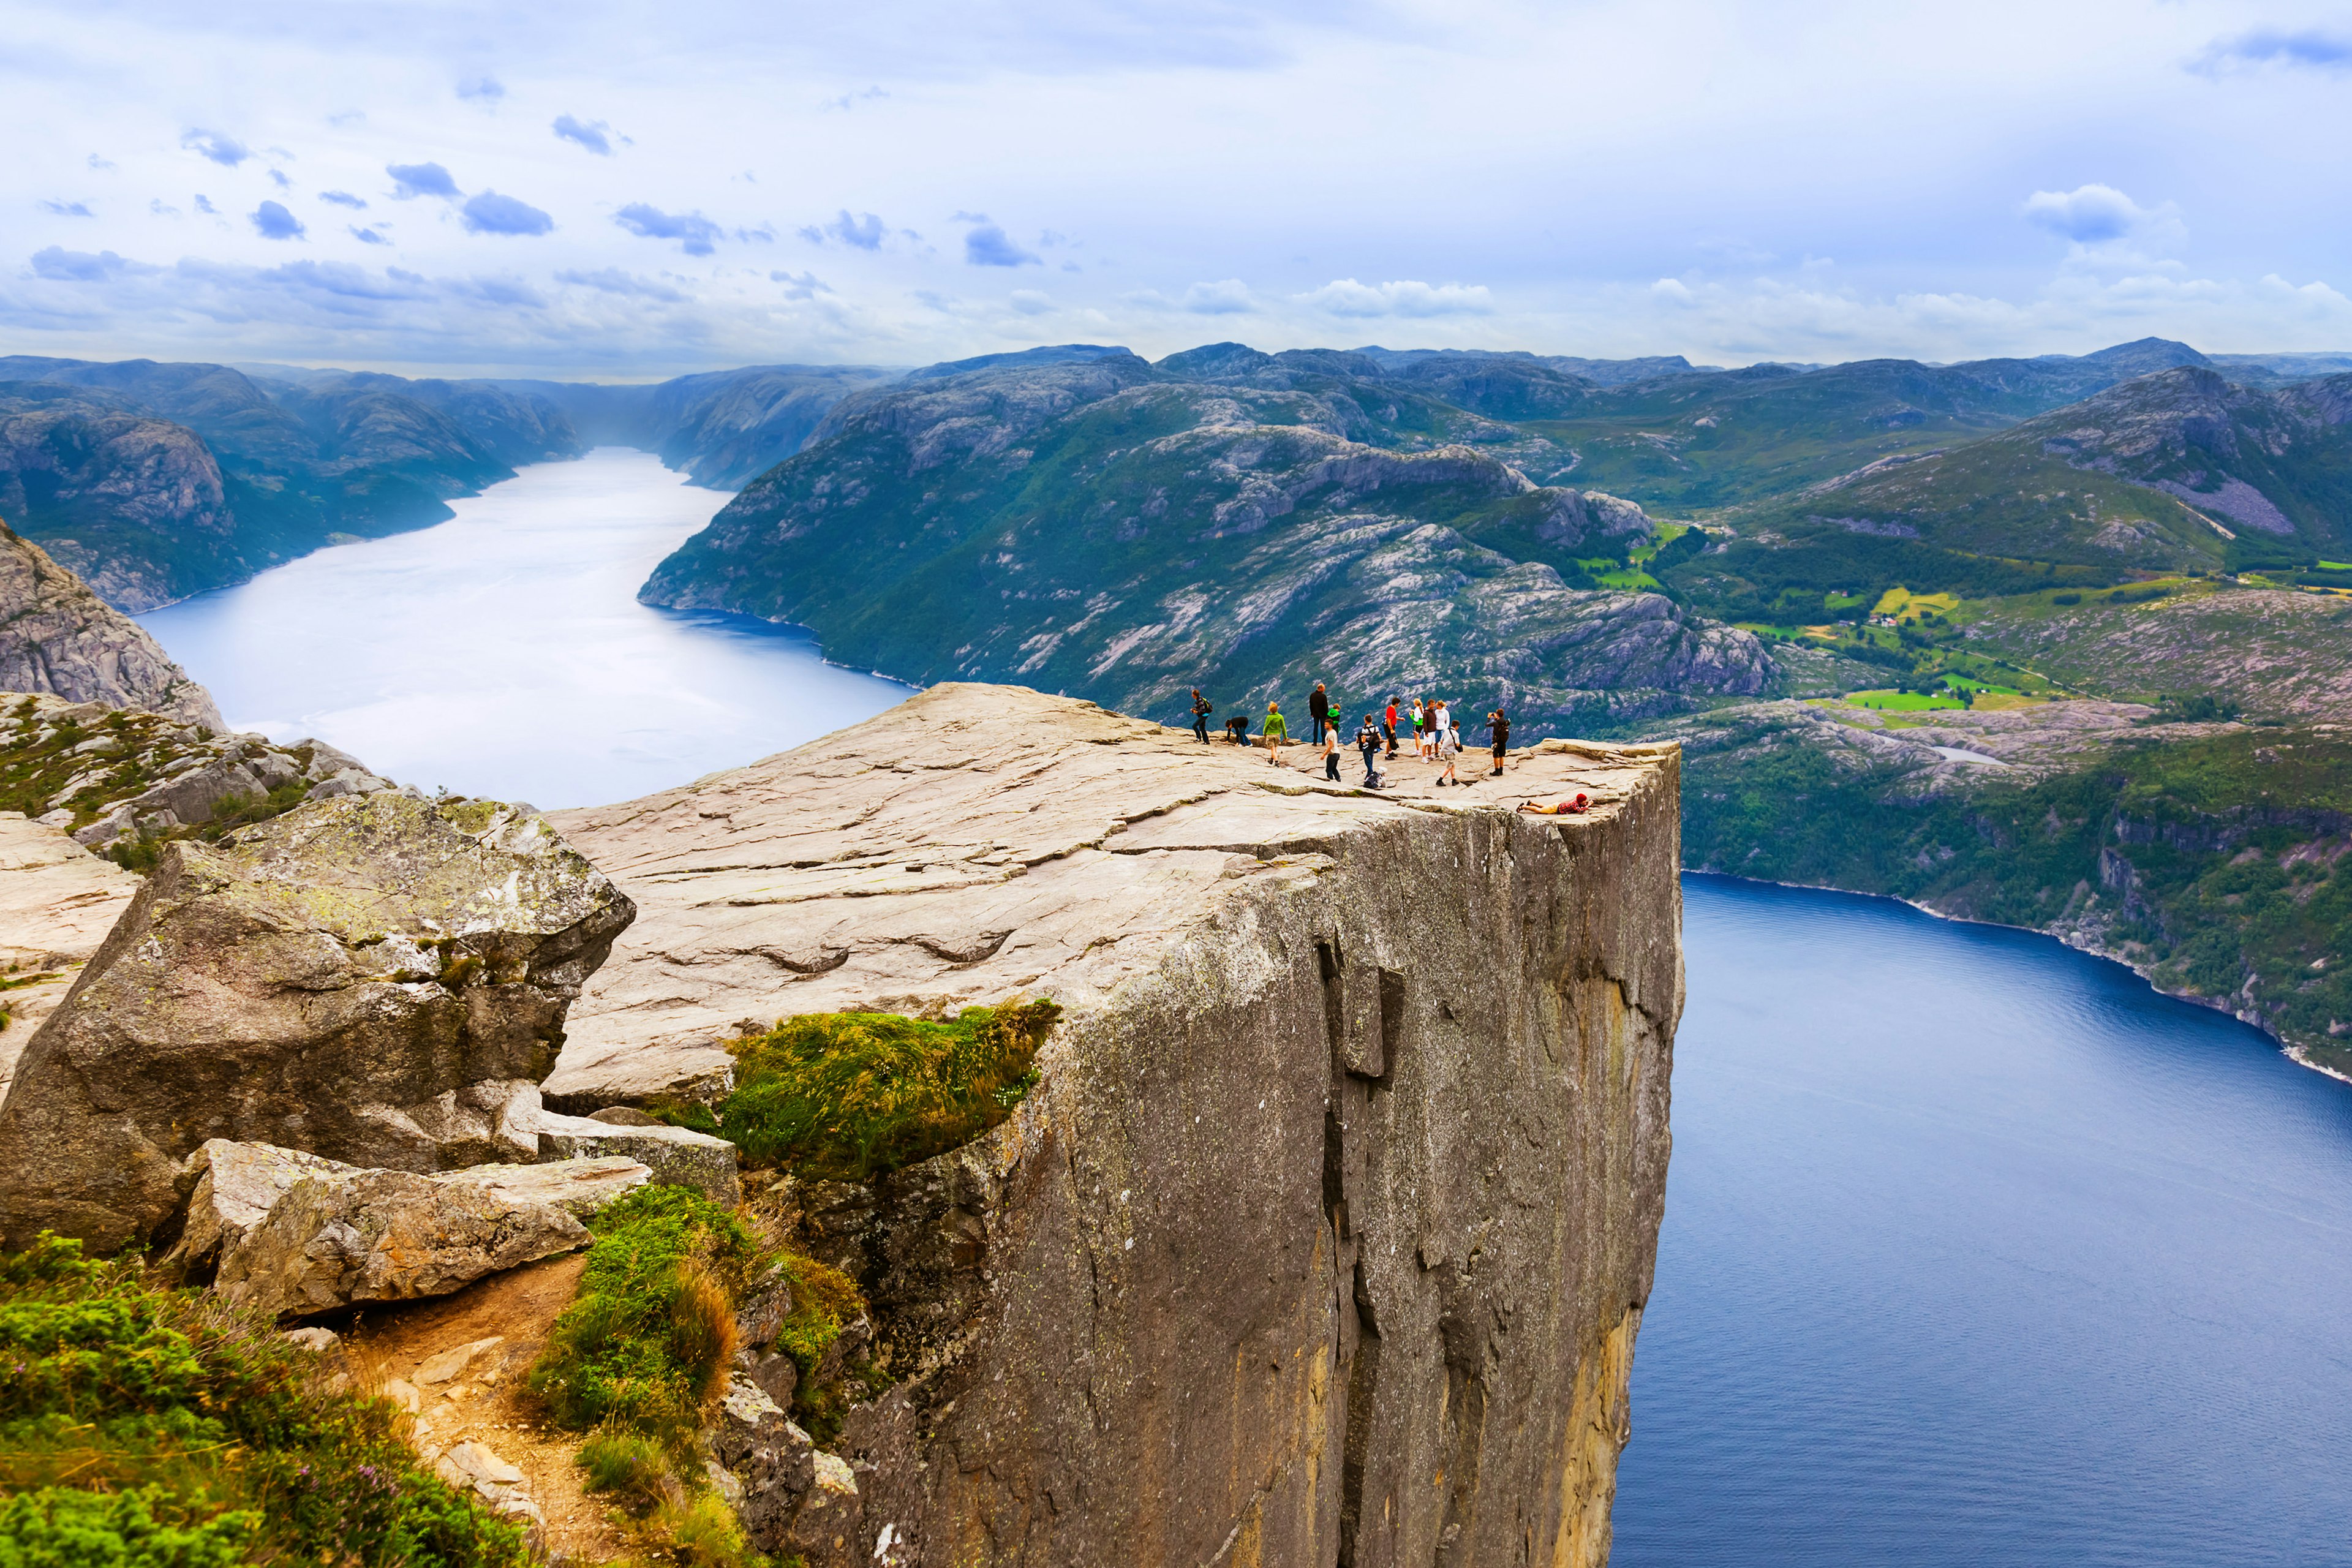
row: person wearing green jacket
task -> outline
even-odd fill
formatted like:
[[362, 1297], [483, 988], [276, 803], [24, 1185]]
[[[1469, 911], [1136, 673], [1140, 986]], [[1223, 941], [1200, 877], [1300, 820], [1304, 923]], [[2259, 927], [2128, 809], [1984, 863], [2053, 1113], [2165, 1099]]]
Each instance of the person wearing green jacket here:
[[1280, 746], [1286, 741], [1286, 723], [1276, 702], [1269, 701], [1266, 716], [1262, 726], [1262, 731], [1269, 754], [1269, 766], [1277, 764]]

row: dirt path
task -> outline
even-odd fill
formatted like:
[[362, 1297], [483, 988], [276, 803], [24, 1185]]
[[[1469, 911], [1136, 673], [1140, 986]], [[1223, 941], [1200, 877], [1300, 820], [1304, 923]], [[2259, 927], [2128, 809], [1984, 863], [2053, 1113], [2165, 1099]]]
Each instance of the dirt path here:
[[629, 1555], [630, 1542], [608, 1522], [609, 1502], [583, 1495], [574, 1458], [582, 1436], [545, 1427], [523, 1389], [523, 1380], [554, 1320], [573, 1298], [585, 1257], [574, 1254], [495, 1275], [448, 1297], [370, 1311], [345, 1336], [351, 1355], [362, 1375], [415, 1414], [415, 1445], [430, 1462], [445, 1456], [499, 1478], [498, 1460], [520, 1474], [520, 1481], [491, 1484], [517, 1487], [541, 1511], [546, 1552], [578, 1563], [594, 1563]]

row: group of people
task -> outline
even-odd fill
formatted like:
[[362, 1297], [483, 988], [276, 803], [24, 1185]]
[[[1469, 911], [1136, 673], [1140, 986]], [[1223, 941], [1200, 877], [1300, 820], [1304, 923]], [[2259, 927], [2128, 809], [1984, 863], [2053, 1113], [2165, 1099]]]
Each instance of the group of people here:
[[[1414, 699], [1402, 710], [1397, 698], [1391, 696], [1379, 713], [1366, 712], [1351, 739], [1364, 760], [1364, 787], [1380, 788], [1386, 783], [1379, 763], [1399, 756], [1401, 736], [1408, 726], [1416, 758], [1441, 764], [1436, 784], [1465, 785], [1456, 768], [1464, 745], [1460, 728], [1445, 699]], [[1307, 700], [1313, 742], [1322, 747], [1326, 778], [1339, 782], [1340, 719], [1339, 706], [1319, 680]], [[1279, 765], [1281, 749], [1290, 739], [1278, 702], [1269, 701], [1259, 736], [1271, 765]], [[1489, 712], [1484, 728], [1491, 734], [1493, 764], [1488, 777], [1502, 775], [1509, 731], [1508, 717], [1499, 709]], [[1215, 710], [1196, 688], [1192, 692], [1192, 729], [1203, 745], [1209, 742], [1208, 718]], [[1230, 743], [1250, 744], [1248, 714], [1229, 717], [1223, 727]]]

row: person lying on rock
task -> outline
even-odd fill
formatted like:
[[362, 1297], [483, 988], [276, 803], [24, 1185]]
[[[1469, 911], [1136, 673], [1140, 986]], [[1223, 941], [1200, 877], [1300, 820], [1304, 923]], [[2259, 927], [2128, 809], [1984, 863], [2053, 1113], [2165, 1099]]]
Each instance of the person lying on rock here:
[[1549, 816], [1585, 814], [1589, 808], [1589, 799], [1586, 794], [1580, 792], [1571, 800], [1562, 801], [1555, 805], [1544, 805], [1530, 800], [1523, 801], [1516, 807], [1518, 811]]

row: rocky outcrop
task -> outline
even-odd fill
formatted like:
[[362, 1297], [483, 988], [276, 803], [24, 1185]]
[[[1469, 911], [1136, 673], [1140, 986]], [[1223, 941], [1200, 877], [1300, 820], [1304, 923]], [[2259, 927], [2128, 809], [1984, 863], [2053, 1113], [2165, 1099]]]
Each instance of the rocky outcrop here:
[[98, 596], [79, 576], [58, 563], [40, 547], [0, 523], [0, 689], [54, 694], [73, 702], [96, 702], [108, 708], [149, 710], [216, 730], [226, 727], [209, 694], [167, 657], [148, 633]]
[[173, 843], [61, 1006], [28, 1045], [0, 1114], [0, 1234], [17, 1246], [44, 1226], [109, 1247], [147, 1236], [175, 1211], [181, 1160], [215, 1137], [286, 1144], [344, 1163], [421, 1173], [537, 1155], [538, 1080], [554, 1062], [567, 1007], [634, 912], [630, 902], [540, 819], [492, 803], [436, 804], [387, 792], [331, 797], [207, 844]]
[[[920, 1013], [1043, 994], [1067, 1010], [1040, 1058], [1042, 1080], [1003, 1127], [967, 1148], [864, 1186], [811, 1194], [810, 1226], [872, 1300], [875, 1358], [898, 1381], [847, 1415], [823, 1506], [794, 1505], [793, 1539], [814, 1563], [1601, 1563], [1634, 1334], [1649, 1291], [1665, 1173], [1671, 1039], [1681, 1004], [1675, 751], [1559, 746], [1515, 757], [1503, 780], [1466, 789], [1330, 787], [1248, 752], [1019, 689], [948, 686], [802, 750], [624, 805], [561, 815], [564, 831], [638, 900], [643, 914], [576, 1006], [550, 1097], [574, 1110], [709, 1083], [730, 1061], [718, 1043], [746, 1020], [854, 1006]], [[1584, 816], [1537, 818], [1501, 806], [1582, 792], [1596, 803]]]
[[[447, 1294], [480, 1278], [587, 1245], [589, 1235], [572, 1207], [593, 1210], [646, 1180], [645, 1168], [625, 1160], [606, 1160], [424, 1175], [391, 1170], [341, 1170], [299, 1179], [220, 1258], [213, 1289], [228, 1301], [280, 1316], [308, 1315], [357, 1303], [403, 1300]], [[571, 1198], [571, 1206], [539, 1199], [539, 1194]]]
[[71, 836], [78, 844], [101, 851], [138, 850], [148, 860], [162, 844], [199, 832], [217, 837], [220, 825], [259, 821], [307, 800], [398, 789], [342, 751], [311, 737], [282, 744], [253, 733], [223, 733], [172, 716], [37, 695], [0, 700], [0, 801]]

